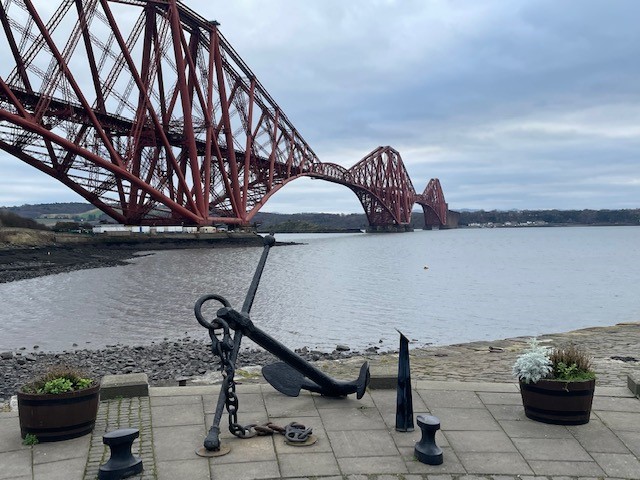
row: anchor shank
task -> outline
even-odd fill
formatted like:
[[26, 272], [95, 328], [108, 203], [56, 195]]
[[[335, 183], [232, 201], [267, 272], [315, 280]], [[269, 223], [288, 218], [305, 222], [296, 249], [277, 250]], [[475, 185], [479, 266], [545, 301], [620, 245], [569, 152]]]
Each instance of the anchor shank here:
[[347, 393], [353, 393], [355, 390], [355, 386], [347, 392], [345, 390], [351, 386], [350, 382], [336, 380], [327, 375], [312, 365], [294, 352], [254, 325], [249, 331], [245, 331], [245, 335], [250, 339], [277, 357], [314, 382], [321, 386], [324, 390], [333, 392], [338, 395], [343, 395]]
[[275, 245], [275, 238], [270, 235], [264, 236], [264, 248], [260, 260], [249, 288], [241, 311], [248, 314], [250, 311], [256, 294], [269, 252], [271, 246]]

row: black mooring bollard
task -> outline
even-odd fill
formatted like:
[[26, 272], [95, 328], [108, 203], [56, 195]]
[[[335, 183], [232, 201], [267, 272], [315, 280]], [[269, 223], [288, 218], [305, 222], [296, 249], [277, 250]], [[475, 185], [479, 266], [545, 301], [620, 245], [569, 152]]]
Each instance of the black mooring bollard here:
[[143, 471], [142, 459], [133, 456], [131, 450], [133, 442], [139, 435], [139, 429], [129, 428], [127, 429], [121, 429], [106, 433], [103, 437], [103, 443], [110, 447], [111, 455], [110, 459], [104, 464], [99, 467], [98, 480], [119, 480], [139, 473]]
[[397, 398], [396, 419], [396, 430], [402, 432], [410, 432], [414, 430], [412, 397], [408, 340], [399, 330], [400, 336], [400, 343], [398, 373]]
[[422, 431], [422, 437], [420, 441], [416, 443], [414, 453], [417, 459], [422, 463], [433, 465], [439, 465], [443, 463], [443, 452], [441, 448], [436, 445], [435, 438], [436, 433], [440, 428], [440, 421], [436, 416], [422, 415], [417, 415], [417, 421], [418, 425]]

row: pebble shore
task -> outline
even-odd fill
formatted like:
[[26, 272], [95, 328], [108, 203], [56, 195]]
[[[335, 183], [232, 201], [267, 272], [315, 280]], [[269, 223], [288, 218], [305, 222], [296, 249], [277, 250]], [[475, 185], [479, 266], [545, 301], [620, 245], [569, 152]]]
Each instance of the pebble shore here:
[[[80, 349], [55, 353], [41, 352], [38, 348], [28, 349], [23, 347], [17, 350], [0, 352], [0, 403], [8, 401], [20, 386], [44, 372], [51, 366], [60, 365], [70, 366], [77, 369], [87, 376], [98, 378], [108, 374], [122, 374], [142, 372], [147, 373], [151, 385], [177, 385], [177, 378], [187, 378], [204, 383], [214, 383], [221, 380], [219, 369], [219, 359], [212, 354], [210, 344], [187, 337], [174, 341], [164, 341], [140, 346], [111, 345], [99, 350]], [[252, 350], [240, 350], [236, 366], [238, 380], [250, 381], [261, 375], [257, 369], [242, 370], [243, 367], [260, 366], [279, 361], [266, 351]], [[348, 351], [321, 352], [302, 348], [296, 352], [309, 361], [345, 359], [356, 353]]]
[[[186, 338], [176, 341], [165, 341], [143, 346], [114, 345], [100, 350], [79, 350], [56, 353], [41, 353], [37, 349], [0, 352], [0, 403], [7, 402], [20, 386], [52, 365], [63, 364], [76, 367], [97, 378], [107, 374], [147, 372], [151, 385], [177, 385], [178, 378], [188, 378], [190, 383], [215, 383], [220, 381], [219, 362], [211, 353], [210, 344], [197, 340]], [[527, 345], [530, 336], [506, 339], [421, 348], [410, 348], [412, 377], [416, 379], [488, 382], [515, 382], [510, 371], [515, 359]], [[597, 375], [597, 385], [626, 387], [627, 375], [640, 373], [640, 323], [625, 323], [607, 327], [595, 327], [561, 333], [538, 336], [539, 340], [549, 346], [575, 344], [584, 347], [592, 357]], [[392, 375], [397, 373], [397, 352], [376, 353], [373, 347], [367, 352], [337, 351], [325, 353], [304, 348], [297, 351], [304, 358], [313, 362], [324, 371], [338, 378], [354, 379], [363, 360], [370, 361], [372, 375]], [[277, 360], [266, 351], [244, 350], [239, 353], [236, 379], [240, 382], [263, 381], [258, 367]]]

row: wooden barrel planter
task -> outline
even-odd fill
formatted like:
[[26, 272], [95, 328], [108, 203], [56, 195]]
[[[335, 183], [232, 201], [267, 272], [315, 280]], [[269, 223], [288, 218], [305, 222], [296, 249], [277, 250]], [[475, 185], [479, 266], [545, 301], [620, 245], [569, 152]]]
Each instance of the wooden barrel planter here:
[[49, 442], [65, 440], [82, 436], [91, 432], [94, 428], [98, 409], [100, 385], [99, 384], [86, 389], [59, 394], [32, 394], [21, 392], [17, 392], [19, 419], [22, 439], [28, 434], [34, 434], [40, 442]]
[[520, 389], [526, 416], [533, 420], [550, 424], [569, 425], [581, 425], [589, 422], [591, 409], [595, 387], [595, 380], [569, 382], [549, 380], [541, 380], [535, 383], [527, 384], [520, 381]]

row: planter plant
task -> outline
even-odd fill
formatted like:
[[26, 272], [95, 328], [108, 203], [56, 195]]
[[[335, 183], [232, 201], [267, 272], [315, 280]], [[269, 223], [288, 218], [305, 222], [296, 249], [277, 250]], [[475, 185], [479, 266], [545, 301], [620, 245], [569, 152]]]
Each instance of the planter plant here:
[[82, 376], [78, 371], [65, 367], [56, 367], [30, 382], [22, 386], [17, 393], [21, 437], [37, 438], [37, 442], [48, 442], [64, 440], [78, 437], [90, 433], [94, 427], [98, 409], [100, 385], [96, 380]]
[[539, 344], [534, 338], [528, 348], [516, 361], [513, 367], [513, 374], [518, 378], [525, 414], [530, 419], [551, 424], [574, 425], [585, 424], [589, 421], [595, 386], [595, 375], [589, 357], [583, 349], [574, 345], [550, 349]]

